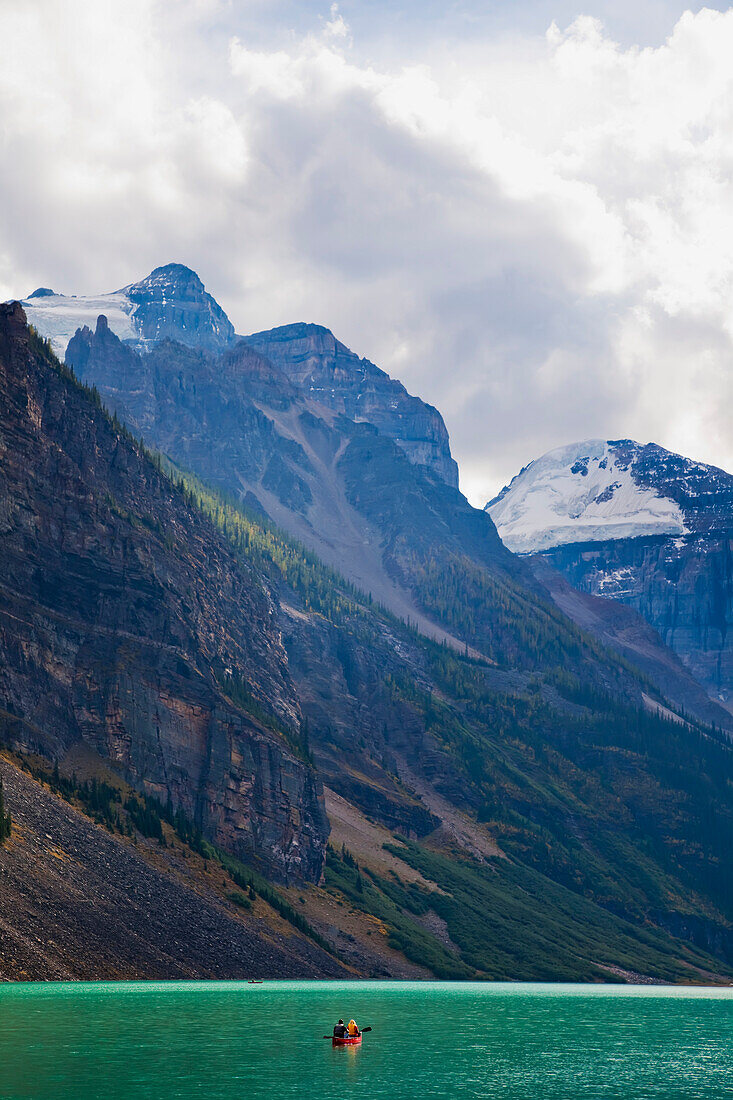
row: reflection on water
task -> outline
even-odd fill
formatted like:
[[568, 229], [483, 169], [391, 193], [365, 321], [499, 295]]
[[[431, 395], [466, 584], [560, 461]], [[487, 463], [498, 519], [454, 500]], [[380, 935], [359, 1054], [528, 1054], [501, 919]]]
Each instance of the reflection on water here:
[[[164, 983], [24, 985], [0, 987], [0, 1097], [51, 1100], [121, 1097], [146, 1100], [201, 1096], [209, 1100], [308, 1097], [324, 1100], [472, 1097], [535, 1100], [666, 1098], [670, 1100], [733, 1097], [733, 989], [370, 982], [267, 982], [257, 986], [244, 983]], [[373, 1027], [360, 1046], [335, 1047], [325, 1038], [338, 1018]]]

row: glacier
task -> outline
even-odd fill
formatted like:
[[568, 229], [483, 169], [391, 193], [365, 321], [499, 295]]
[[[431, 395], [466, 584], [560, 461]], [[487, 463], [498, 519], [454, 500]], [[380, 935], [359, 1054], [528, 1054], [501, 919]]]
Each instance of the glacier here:
[[93, 329], [100, 314], [106, 315], [110, 329], [122, 340], [139, 340], [139, 333], [134, 326], [132, 314], [136, 307], [123, 289], [112, 293], [83, 297], [59, 294], [46, 294], [38, 297], [34, 296], [21, 300], [28, 322], [49, 339], [55, 353], [63, 361], [68, 344], [77, 330], [86, 326]]
[[687, 531], [682, 510], [677, 502], [636, 481], [628, 460], [610, 440], [587, 440], [552, 450], [528, 465], [486, 506], [506, 546], [515, 553], [527, 554], [564, 544], [663, 534], [686, 535]]

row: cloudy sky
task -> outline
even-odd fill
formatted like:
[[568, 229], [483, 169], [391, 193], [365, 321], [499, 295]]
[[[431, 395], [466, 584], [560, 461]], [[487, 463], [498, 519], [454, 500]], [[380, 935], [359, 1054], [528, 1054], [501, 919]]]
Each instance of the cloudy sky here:
[[670, 0], [442, 0], [343, 0], [338, 6], [297, 0], [0, 0], [0, 299], [25, 295], [38, 285], [79, 294], [115, 289], [174, 259], [195, 268], [242, 333], [302, 319], [319, 322], [442, 409], [467, 494], [481, 504], [524, 464], [550, 448], [586, 437], [647, 439], [733, 471], [733, 9], [688, 10]]

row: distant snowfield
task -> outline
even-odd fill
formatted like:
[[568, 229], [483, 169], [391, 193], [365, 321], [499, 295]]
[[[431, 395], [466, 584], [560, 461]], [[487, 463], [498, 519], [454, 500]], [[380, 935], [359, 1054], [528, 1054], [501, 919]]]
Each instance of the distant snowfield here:
[[99, 314], [105, 314], [110, 328], [120, 339], [139, 339], [139, 334], [134, 327], [131, 313], [136, 307], [124, 290], [94, 297], [78, 297], [56, 294], [22, 300], [22, 305], [29, 323], [49, 338], [56, 354], [63, 360], [69, 342], [78, 328], [86, 325], [94, 331]]
[[523, 554], [571, 543], [662, 534], [684, 535], [686, 531], [682, 511], [676, 502], [636, 483], [629, 468], [618, 464], [612, 447], [604, 440], [591, 440], [556, 449], [529, 464], [487, 508], [505, 545], [514, 552]]

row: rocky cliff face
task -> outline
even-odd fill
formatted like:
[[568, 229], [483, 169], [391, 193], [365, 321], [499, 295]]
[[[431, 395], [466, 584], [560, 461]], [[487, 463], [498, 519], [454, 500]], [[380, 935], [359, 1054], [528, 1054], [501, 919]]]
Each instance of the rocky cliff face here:
[[[360, 359], [326, 329], [314, 324], [295, 324], [246, 337], [247, 343], [278, 368], [279, 382], [286, 392], [290, 384], [305, 398], [356, 421], [368, 421], [401, 446], [412, 462], [428, 467], [447, 484], [458, 488], [458, 468], [450, 453], [448, 434], [439, 411], [408, 393], [402, 385], [366, 359]], [[56, 353], [63, 359], [77, 330], [93, 329], [100, 314], [105, 316], [109, 329], [125, 343], [146, 350], [166, 338], [185, 346], [211, 352], [219, 352], [235, 343], [235, 328], [195, 272], [181, 264], [171, 263], [153, 270], [146, 278], [109, 294], [84, 297], [62, 295], [42, 287], [22, 301], [30, 323], [52, 341]]]
[[454, 488], [458, 488], [458, 468], [450, 453], [448, 434], [442, 417], [436, 408], [407, 393], [403, 385], [366, 359], [361, 359], [335, 338], [331, 331], [319, 325], [299, 323], [257, 333], [245, 338], [251, 346], [272, 360], [301, 392], [323, 406], [343, 414], [353, 421], [366, 421], [377, 427], [381, 434], [394, 440], [405, 452], [413, 463], [425, 465], [442, 480]]
[[[541, 598], [527, 568], [501, 545], [492, 521], [376, 429], [309, 401], [275, 364], [247, 346], [216, 355], [165, 340], [143, 356], [113, 343], [104, 324], [79, 336], [85, 371], [152, 442], [168, 440], [202, 476], [228, 488], [228, 500], [198, 492], [238, 551], [235, 558], [159, 476], [69, 380], [53, 376], [45, 389], [85, 401], [92, 425], [76, 414], [50, 417], [36, 359], [15, 374], [20, 396], [0, 395], [34, 445], [16, 442], [8, 534], [15, 573], [4, 663], [26, 745], [50, 726], [41, 707], [53, 706], [91, 740], [138, 781], [143, 766], [163, 794], [172, 774], [209, 829], [236, 850], [254, 852], [282, 874], [315, 862], [318, 800], [312, 773], [287, 752], [282, 740], [234, 702], [235, 672], [259, 702], [287, 723], [295, 708], [286, 669], [295, 680], [316, 764], [341, 795], [390, 828], [431, 842], [402, 852], [441, 890], [409, 896], [392, 877], [378, 896], [375, 878], [332, 860], [329, 891], [344, 891], [341, 913], [372, 904], [395, 944], [443, 974], [546, 977], [596, 976], [599, 951], [615, 966], [631, 949], [615, 918], [636, 922], [633, 948], [648, 942], [650, 914], [703, 913], [712, 929], [727, 928], [731, 910], [729, 879], [718, 872], [731, 846], [730, 762], [725, 745], [643, 710], [641, 680]], [[262, 506], [291, 530], [302, 530], [355, 577], [374, 566], [470, 644], [438, 646], [349, 587], [299, 544], [230, 504], [254, 491]], [[441, 899], [452, 959], [445, 960], [418, 920]], [[506, 949], [523, 963], [478, 957], [473, 944]], [[40, 556], [63, 554], [44, 591]], [[279, 605], [269, 602], [257, 579], [264, 574], [279, 588]], [[62, 537], [54, 541], [35, 517], [48, 515]], [[53, 462], [71, 462], [68, 483], [59, 479]], [[289, 661], [285, 667], [275, 618], [278, 614]], [[557, 954], [558, 928], [573, 942]], [[599, 936], [585, 937], [591, 913]], [[496, 913], [511, 917], [497, 934]], [[297, 493], [296, 475], [313, 496]], [[467, 888], [458, 896], [454, 870]]]
[[12, 801], [16, 838], [0, 850], [0, 873], [4, 885], [0, 899], [0, 981], [70, 981], [246, 979], [254, 973], [283, 978], [344, 977], [347, 970], [291, 926], [284, 931], [249, 912], [249, 920], [241, 920], [242, 910], [227, 901], [236, 884], [218, 866], [215, 879], [201, 873], [203, 860], [180, 846], [163, 848], [141, 837], [135, 845], [94, 822], [14, 765], [4, 754], [0, 755], [0, 768], [6, 799]]
[[204, 285], [196, 273], [183, 265], [173, 263], [155, 269], [144, 279], [127, 287], [122, 291], [133, 305], [131, 316], [134, 325], [142, 340], [153, 341], [169, 338], [189, 346], [213, 349], [225, 346], [234, 339], [234, 327], [213, 297], [205, 291]]
[[574, 586], [584, 592], [622, 602], [634, 608], [657, 630], [663, 641], [675, 651], [695, 677], [705, 686], [712, 698], [733, 711], [733, 533], [709, 533], [684, 537], [620, 539], [600, 543], [567, 545], [542, 552], [542, 558], [559, 570]]
[[140, 788], [182, 807], [214, 841], [282, 877], [318, 877], [327, 830], [320, 787], [311, 770], [290, 752], [283, 738], [232, 700], [249, 698], [283, 727], [297, 732], [301, 714], [276, 624], [274, 603], [253, 570], [243, 569], [207, 522], [189, 508], [168, 482], [71, 377], [67, 377], [27, 326], [21, 306], [0, 306], [0, 544], [4, 571], [0, 588], [0, 701], [6, 725], [18, 745], [57, 756], [82, 738]]
[[66, 359], [80, 378], [100, 391], [106, 404], [154, 445], [182, 465], [231, 492], [253, 492], [266, 510], [275, 502], [301, 513], [313, 497], [307, 478], [312, 473], [310, 460], [292, 432], [279, 427], [274, 417], [287, 416], [298, 392], [275, 366], [241, 340], [220, 356], [167, 339], [154, 343], [144, 355], [112, 333], [104, 316], [99, 317], [94, 331], [85, 326], [69, 342]]
[[[733, 734], [733, 714], [723, 705], [716, 692], [709, 692], [705, 685], [706, 678], [696, 659], [699, 650], [691, 652], [687, 668], [677, 651], [664, 641], [647, 619], [631, 606], [618, 600], [600, 597], [569, 582], [566, 574], [553, 567], [548, 556], [543, 554], [530, 559], [533, 571], [559, 608], [583, 629], [595, 635], [606, 645], [625, 657], [648, 677], [677, 711]], [[554, 556], [564, 553], [562, 548]]]

